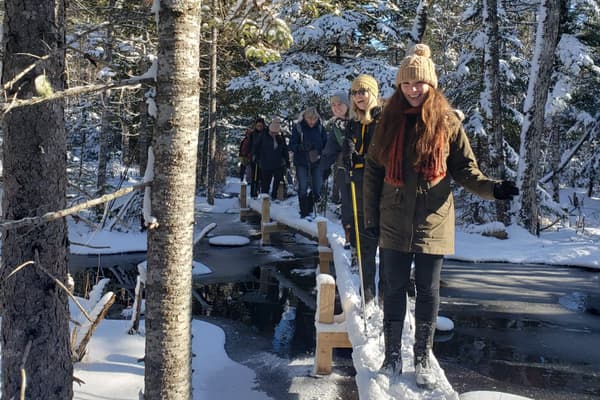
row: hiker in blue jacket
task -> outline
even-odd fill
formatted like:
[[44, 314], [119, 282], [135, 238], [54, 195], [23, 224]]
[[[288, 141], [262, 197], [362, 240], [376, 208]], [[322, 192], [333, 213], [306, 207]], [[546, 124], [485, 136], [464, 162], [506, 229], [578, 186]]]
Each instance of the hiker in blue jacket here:
[[[300, 119], [293, 125], [291, 138], [289, 147], [293, 154], [293, 160], [296, 171], [296, 176], [298, 183], [298, 193], [301, 219], [308, 216], [311, 213], [314, 203], [318, 202], [322, 184], [322, 178], [323, 174], [320, 164], [320, 160], [322, 152], [327, 140], [326, 132], [321, 123], [319, 114], [314, 107], [308, 107], [301, 115]], [[308, 190], [310, 182], [310, 193]]]

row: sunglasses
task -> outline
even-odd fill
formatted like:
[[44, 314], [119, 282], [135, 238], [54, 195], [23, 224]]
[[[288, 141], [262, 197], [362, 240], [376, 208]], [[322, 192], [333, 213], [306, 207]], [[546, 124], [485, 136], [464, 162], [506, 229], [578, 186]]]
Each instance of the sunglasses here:
[[362, 88], [361, 89], [355, 90], [351, 90], [350, 92], [351, 96], [354, 96], [359, 95], [364, 96], [368, 91], [368, 89]]

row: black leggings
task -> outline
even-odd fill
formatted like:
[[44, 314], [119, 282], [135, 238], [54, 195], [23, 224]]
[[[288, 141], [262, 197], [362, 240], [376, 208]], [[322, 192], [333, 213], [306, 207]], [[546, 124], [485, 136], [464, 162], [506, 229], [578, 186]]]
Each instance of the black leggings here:
[[407, 292], [410, 282], [411, 265], [414, 259], [415, 269], [416, 298], [415, 313], [415, 320], [435, 323], [439, 307], [439, 298], [440, 276], [444, 256], [418, 253], [407, 253], [389, 249], [380, 249], [380, 255], [383, 261], [380, 265], [380, 272], [384, 290], [384, 321], [403, 321], [406, 313], [406, 306]]

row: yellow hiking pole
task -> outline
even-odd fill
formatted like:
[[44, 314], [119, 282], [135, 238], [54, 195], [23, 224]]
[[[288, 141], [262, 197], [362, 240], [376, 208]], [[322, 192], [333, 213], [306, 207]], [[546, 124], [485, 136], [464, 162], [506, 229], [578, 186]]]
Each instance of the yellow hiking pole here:
[[350, 176], [351, 192], [353, 213], [354, 221], [355, 235], [355, 239], [357, 254], [357, 260], [359, 271], [360, 286], [361, 296], [361, 303], [363, 315], [364, 327], [364, 331], [366, 335], [367, 331], [366, 314], [365, 293], [363, 279], [361, 252], [358, 218], [357, 202], [356, 193], [355, 183], [352, 178], [352, 170], [350, 167]]

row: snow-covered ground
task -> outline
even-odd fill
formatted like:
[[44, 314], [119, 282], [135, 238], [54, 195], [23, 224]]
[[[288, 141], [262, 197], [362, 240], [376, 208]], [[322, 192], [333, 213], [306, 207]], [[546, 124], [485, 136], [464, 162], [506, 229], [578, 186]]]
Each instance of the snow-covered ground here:
[[[501, 261], [519, 263], [538, 263], [577, 266], [600, 269], [600, 199], [586, 199], [583, 210], [586, 215], [586, 228], [584, 234], [568, 227], [544, 233], [538, 238], [517, 227], [508, 227], [509, 239], [501, 240], [483, 236], [471, 227], [457, 229], [456, 254], [453, 258], [476, 261]], [[143, 356], [144, 338], [138, 335], [128, 335], [129, 321], [106, 321], [101, 323], [91, 341], [86, 359], [76, 365], [76, 376], [86, 382], [82, 387], [75, 384], [76, 398], [82, 400], [103, 398], [120, 399], [137, 399], [139, 391], [143, 389], [143, 365], [136, 360]], [[194, 352], [203, 356], [194, 358], [193, 374], [194, 399], [270, 399], [265, 393], [257, 391], [254, 372], [246, 367], [231, 361], [224, 352], [224, 332], [219, 328], [201, 321], [193, 321]], [[390, 382], [387, 377], [376, 373], [381, 356], [377, 322], [372, 323], [364, 334], [363, 321], [356, 312], [357, 317], [348, 319], [349, 333], [355, 345], [353, 354], [354, 364], [358, 365], [356, 377], [361, 399], [388, 399], [392, 398], [423, 399], [448, 399], [444, 393], [453, 393], [448, 387], [444, 391], [426, 393], [411, 386], [409, 374]], [[102, 248], [103, 252], [145, 250], [145, 234], [119, 234], [101, 231], [90, 234], [84, 227], [70, 225], [71, 240]], [[316, 229], [316, 223], [298, 219], [294, 198], [273, 207], [271, 214], [274, 218], [286, 220], [302, 229]], [[347, 297], [342, 299], [345, 310], [359, 307], [360, 299], [356, 297], [356, 276], [342, 273], [337, 276], [337, 284], [355, 287], [345, 291]], [[348, 257], [342, 246], [341, 229], [334, 223], [328, 222], [328, 230], [336, 264], [346, 262]], [[199, 197], [197, 209], [204, 212], [224, 212], [239, 208], [238, 198], [218, 199], [213, 207]], [[479, 392], [461, 395], [462, 400], [481, 399], [520, 399], [492, 392]], [[402, 356], [409, 358], [411, 338], [405, 337]], [[239, 192], [239, 184], [233, 179], [224, 192]], [[298, 399], [310, 399], [319, 394], [299, 391]], [[86, 247], [72, 246], [74, 252], [85, 252]], [[377, 318], [378, 309], [374, 308], [367, 311]], [[197, 227], [198, 235], [204, 227]], [[565, 198], [572, 192], [565, 192]]]

